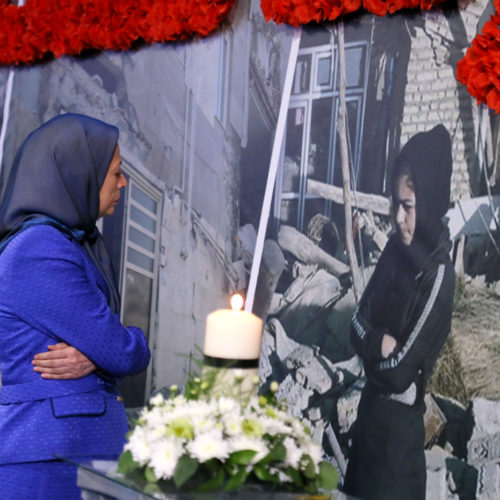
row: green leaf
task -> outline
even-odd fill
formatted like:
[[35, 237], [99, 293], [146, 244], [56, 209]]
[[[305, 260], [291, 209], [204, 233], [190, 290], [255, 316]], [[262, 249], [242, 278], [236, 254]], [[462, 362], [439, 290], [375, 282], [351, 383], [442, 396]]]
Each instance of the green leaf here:
[[119, 458], [117, 471], [122, 474], [126, 474], [138, 468], [140, 468], [140, 464], [134, 461], [130, 450], [126, 450], [128, 451], [123, 452]]
[[310, 456], [308, 455], [304, 455], [302, 460], [306, 461], [306, 465], [303, 471], [304, 476], [309, 479], [313, 479], [317, 476], [316, 475], [314, 464]]
[[261, 460], [257, 463], [262, 464], [266, 464], [272, 462], [279, 462], [283, 461], [286, 457], [286, 449], [282, 442], [278, 442], [274, 448]]
[[321, 489], [329, 491], [337, 488], [339, 476], [337, 469], [327, 462], [323, 461], [319, 463], [319, 485]]
[[279, 482], [279, 478], [276, 476], [270, 473], [267, 467], [263, 465], [259, 465], [261, 466], [255, 466], [253, 470], [254, 473], [259, 480], [267, 482], [275, 483]]
[[202, 493], [211, 492], [221, 488], [223, 484], [225, 479], [225, 475], [223, 470], [219, 469], [214, 477], [208, 481], [204, 483], [197, 488], [196, 488], [195, 492]]
[[143, 491], [148, 494], [153, 495], [156, 493], [161, 493], [162, 490], [161, 489], [157, 483], [149, 483], [144, 486]]
[[173, 479], [176, 487], [179, 488], [195, 473], [199, 465], [198, 461], [185, 455], [183, 455], [179, 460], [174, 471], [173, 475]]
[[250, 464], [257, 452], [253, 450], [240, 450], [242, 451], [237, 451], [231, 454], [228, 460], [232, 463], [242, 465], [246, 465]]
[[292, 481], [296, 486], [301, 487], [303, 486], [303, 481], [301, 473], [297, 470], [292, 467], [288, 467], [284, 469], [284, 472], [290, 477]]
[[148, 483], [154, 483], [158, 481], [158, 479], [155, 474], [152, 468], [150, 467], [146, 467], [144, 473], [145, 478]]
[[248, 475], [248, 474], [245, 468], [241, 468], [243, 469], [238, 470], [238, 472], [230, 478], [226, 484], [225, 489], [227, 491], [231, 491], [236, 489], [240, 487], [245, 481]]

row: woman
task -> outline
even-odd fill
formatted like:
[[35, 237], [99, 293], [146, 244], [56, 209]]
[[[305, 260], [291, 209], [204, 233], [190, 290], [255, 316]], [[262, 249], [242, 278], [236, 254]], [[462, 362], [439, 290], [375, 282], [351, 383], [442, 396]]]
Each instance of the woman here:
[[363, 360], [367, 381], [363, 390], [353, 431], [353, 440], [344, 487], [346, 492], [361, 498], [378, 499], [424, 499], [426, 488], [423, 415], [425, 386], [441, 349], [450, 331], [455, 277], [449, 254], [451, 244], [448, 230], [442, 221], [449, 204], [452, 165], [450, 136], [441, 124], [428, 132], [417, 134], [409, 140], [396, 159], [392, 179], [392, 193], [396, 232], [389, 240], [378, 262], [373, 275], [361, 299], [351, 323], [351, 338], [356, 351]]
[[119, 295], [112, 271], [111, 263], [96, 225], [97, 217], [112, 214], [126, 180], [121, 172], [117, 129], [96, 119], [76, 114], [66, 114], [51, 120], [30, 134], [19, 149], [3, 191], [0, 206], [0, 367], [2, 378], [0, 397], [0, 499], [68, 499], [81, 498], [76, 483], [76, 468], [56, 459], [57, 455], [70, 458], [116, 458], [122, 450], [127, 426], [123, 403], [115, 388], [117, 378], [145, 370], [151, 356], [144, 335], [139, 328], [122, 326], [119, 319]]

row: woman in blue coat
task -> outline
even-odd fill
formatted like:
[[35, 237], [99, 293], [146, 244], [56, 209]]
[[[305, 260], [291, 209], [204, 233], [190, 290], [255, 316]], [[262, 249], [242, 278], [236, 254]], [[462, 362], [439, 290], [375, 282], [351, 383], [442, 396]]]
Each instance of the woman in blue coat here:
[[2, 379], [0, 398], [0, 499], [80, 499], [75, 467], [57, 460], [56, 455], [71, 458], [116, 458], [122, 450], [127, 429], [124, 407], [115, 385], [118, 378], [145, 370], [151, 356], [143, 332], [135, 327], [124, 327], [119, 321], [119, 296], [109, 257], [95, 223], [98, 218], [112, 214], [126, 180], [120, 169], [121, 161], [118, 144], [118, 129], [88, 116], [66, 114], [51, 120], [30, 134], [19, 149], [8, 177], [3, 186], [0, 202], [0, 368]]

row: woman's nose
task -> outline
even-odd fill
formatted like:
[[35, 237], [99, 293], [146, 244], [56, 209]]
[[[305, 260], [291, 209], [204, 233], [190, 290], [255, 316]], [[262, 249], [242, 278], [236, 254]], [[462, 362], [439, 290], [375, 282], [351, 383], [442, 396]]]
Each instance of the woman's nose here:
[[128, 182], [124, 174], [122, 173], [120, 177], [119, 188], [120, 190], [128, 185]]

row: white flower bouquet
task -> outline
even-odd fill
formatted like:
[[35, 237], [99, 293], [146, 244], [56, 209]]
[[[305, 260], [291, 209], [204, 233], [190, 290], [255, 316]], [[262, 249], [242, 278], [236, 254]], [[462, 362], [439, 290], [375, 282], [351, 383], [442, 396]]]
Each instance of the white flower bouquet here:
[[245, 484], [265, 484], [267, 490], [296, 491], [314, 494], [335, 489], [337, 485], [338, 474], [335, 468], [323, 460], [323, 449], [312, 440], [307, 427], [296, 418], [289, 415], [273, 395], [247, 398], [243, 404], [238, 399], [212, 396], [203, 391], [205, 383], [196, 378], [194, 383], [189, 384], [185, 395], [178, 395], [175, 390], [167, 400], [160, 394], [150, 399], [150, 405], [142, 410], [136, 426], [128, 435], [128, 442], [120, 458], [118, 471], [128, 476], [139, 477], [157, 491], [185, 490], [198, 492], [219, 491], [233, 491]]

